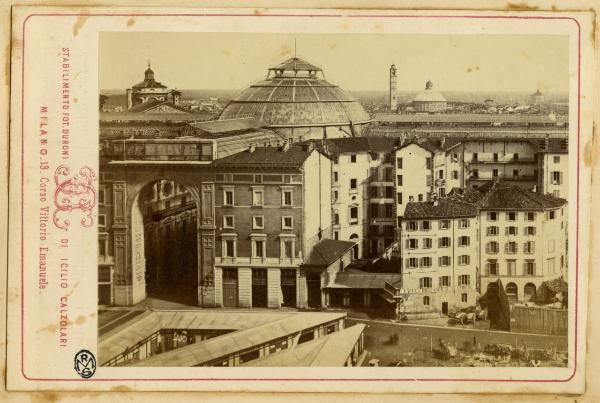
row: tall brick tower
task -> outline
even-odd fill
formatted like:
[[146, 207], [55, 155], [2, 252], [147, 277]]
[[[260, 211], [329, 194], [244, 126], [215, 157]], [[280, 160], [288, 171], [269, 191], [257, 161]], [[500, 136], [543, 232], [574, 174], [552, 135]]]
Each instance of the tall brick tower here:
[[389, 103], [390, 109], [395, 112], [398, 106], [397, 101], [397, 92], [396, 94], [397, 84], [396, 69], [395, 64], [390, 65], [390, 70]]

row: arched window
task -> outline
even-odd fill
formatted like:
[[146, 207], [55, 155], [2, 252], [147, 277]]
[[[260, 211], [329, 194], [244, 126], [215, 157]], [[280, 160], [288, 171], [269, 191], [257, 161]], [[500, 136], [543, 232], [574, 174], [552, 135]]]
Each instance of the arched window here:
[[423, 305], [425, 306], [429, 306], [430, 304], [430, 297], [428, 296], [424, 296], [423, 299]]
[[358, 259], [359, 257], [359, 243], [358, 245], [359, 238], [357, 234], [353, 234], [350, 236], [350, 240], [354, 242], [355, 242], [355, 244], [352, 249], [353, 259]]
[[507, 296], [509, 300], [514, 301], [518, 300], [518, 288], [516, 284], [512, 282], [511, 282], [506, 285], [506, 290]]
[[536, 286], [532, 283], [527, 283], [524, 287], [524, 300], [527, 301], [533, 301], [535, 300], [536, 290]]

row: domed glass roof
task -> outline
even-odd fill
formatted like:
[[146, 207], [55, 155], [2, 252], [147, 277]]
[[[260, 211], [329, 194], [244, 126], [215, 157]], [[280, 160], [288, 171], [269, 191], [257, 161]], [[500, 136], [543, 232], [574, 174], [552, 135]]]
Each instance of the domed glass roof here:
[[219, 117], [220, 120], [227, 119], [250, 117], [260, 120], [269, 126], [287, 127], [292, 126], [325, 126], [354, 124], [367, 122], [371, 119], [359, 102], [351, 95], [339, 87], [326, 81], [320, 68], [299, 58], [291, 58], [276, 66], [269, 69], [267, 79], [256, 83], [244, 90], [228, 103]]

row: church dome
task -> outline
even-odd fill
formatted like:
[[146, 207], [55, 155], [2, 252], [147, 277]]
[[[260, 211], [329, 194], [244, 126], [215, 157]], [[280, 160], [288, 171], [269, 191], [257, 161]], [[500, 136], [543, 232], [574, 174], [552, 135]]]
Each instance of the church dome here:
[[430, 80], [426, 84], [426, 88], [418, 93], [416, 95], [413, 101], [418, 102], [446, 102], [445, 98], [440, 92], [433, 90], [433, 84]]
[[226, 105], [219, 118], [219, 120], [251, 117], [261, 121], [270, 127], [292, 128], [301, 127], [351, 126], [368, 122], [370, 117], [359, 102], [351, 95], [339, 87], [326, 81], [321, 68], [299, 58], [293, 57], [276, 66], [269, 68], [267, 78], [254, 84], [242, 91]]

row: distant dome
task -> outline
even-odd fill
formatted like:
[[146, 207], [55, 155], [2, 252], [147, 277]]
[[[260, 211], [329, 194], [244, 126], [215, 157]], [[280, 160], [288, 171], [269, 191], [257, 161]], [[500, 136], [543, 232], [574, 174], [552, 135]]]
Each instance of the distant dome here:
[[415, 110], [426, 112], [437, 112], [445, 110], [447, 107], [447, 102], [444, 96], [440, 92], [433, 90], [433, 84], [431, 81], [427, 81], [425, 89], [416, 94], [412, 102]]
[[359, 102], [351, 95], [338, 86], [325, 81], [321, 68], [299, 58], [291, 58], [278, 65], [270, 68], [266, 80], [255, 83], [240, 93], [226, 105], [219, 118], [219, 120], [252, 117], [274, 128], [312, 128], [340, 126], [345, 127], [348, 133], [357, 129], [369, 121], [370, 117]]

